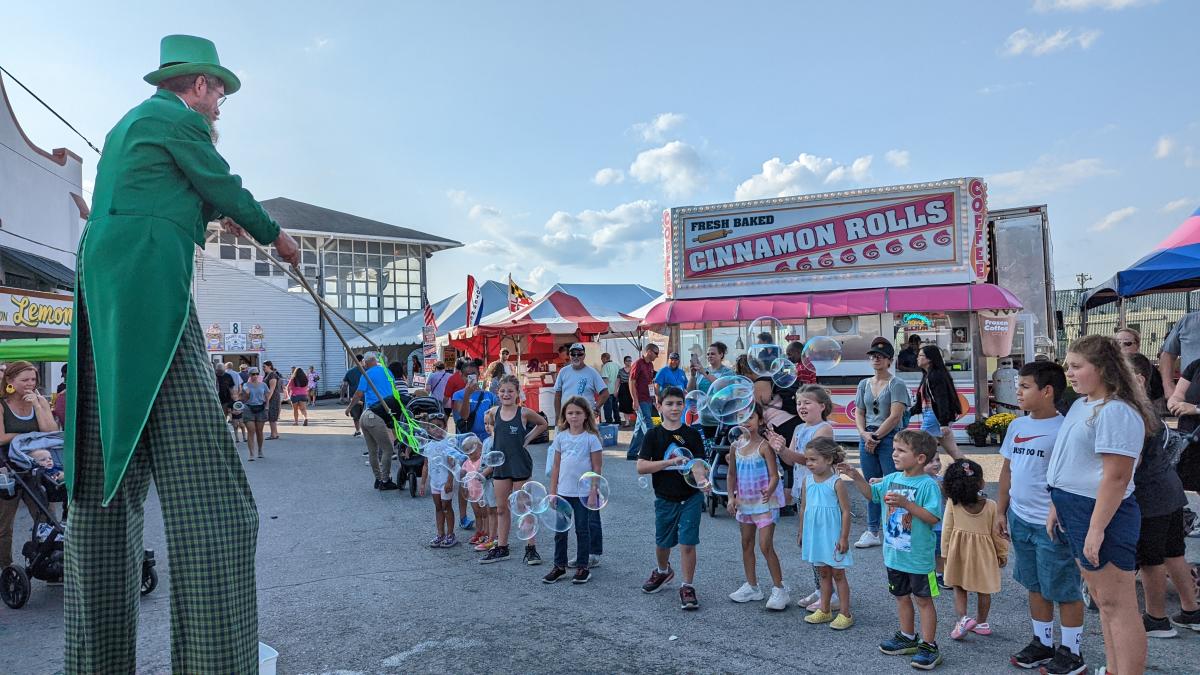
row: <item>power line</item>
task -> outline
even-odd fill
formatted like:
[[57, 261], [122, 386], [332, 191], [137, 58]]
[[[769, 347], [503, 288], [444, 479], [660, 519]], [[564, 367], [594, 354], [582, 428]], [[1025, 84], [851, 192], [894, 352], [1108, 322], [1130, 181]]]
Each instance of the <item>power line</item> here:
[[63, 117], [25, 85], [2, 66], [0, 66], [0, 71], [7, 75], [24, 90], [53, 114], [84, 141], [92, 149], [99, 155], [102, 152], [89, 140]]
[[92, 193], [81, 186], [83, 185], [76, 184], [50, 170], [32, 158], [6, 144], [0, 141], [0, 147], [7, 149], [23, 159], [29, 162], [38, 168], [48, 173], [58, 179], [70, 185], [90, 194]]
[[20, 235], [8, 230], [0, 229], [0, 233], [6, 234], [53, 250], [68, 254], [73, 256], [77, 255], [76, 252], [63, 249]]

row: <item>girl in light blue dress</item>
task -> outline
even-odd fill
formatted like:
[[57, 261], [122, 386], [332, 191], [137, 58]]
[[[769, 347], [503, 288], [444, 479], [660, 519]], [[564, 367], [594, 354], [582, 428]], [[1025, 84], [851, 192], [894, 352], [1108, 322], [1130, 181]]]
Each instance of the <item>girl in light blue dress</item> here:
[[[853, 625], [854, 621], [850, 608], [851, 598], [845, 571], [853, 563], [849, 543], [851, 515], [848, 490], [838, 477], [834, 467], [845, 461], [845, 454], [840, 445], [830, 438], [818, 437], [809, 442], [805, 448], [805, 458], [810, 474], [805, 477], [801, 503], [801, 527], [798, 537], [803, 559], [816, 567], [820, 575], [820, 607], [804, 619], [811, 624], [829, 623], [834, 630], [843, 630]], [[830, 604], [835, 584], [840, 604], [840, 611], [836, 617], [832, 614]]]

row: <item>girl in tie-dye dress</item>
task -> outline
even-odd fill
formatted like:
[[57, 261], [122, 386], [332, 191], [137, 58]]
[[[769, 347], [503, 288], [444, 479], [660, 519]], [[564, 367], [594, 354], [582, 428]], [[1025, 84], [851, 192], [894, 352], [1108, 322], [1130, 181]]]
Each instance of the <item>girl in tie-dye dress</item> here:
[[736, 602], [746, 602], [763, 599], [766, 595], [758, 588], [754, 547], [756, 538], [771, 575], [773, 588], [766, 606], [770, 610], [785, 610], [790, 600], [783, 584], [781, 567], [774, 546], [773, 539], [780, 508], [784, 502], [783, 487], [775, 454], [761, 433], [762, 411], [758, 404], [754, 404], [751, 416], [741, 425], [746, 433], [730, 449], [728, 485], [734, 486], [729, 502], [729, 512], [735, 516], [740, 526], [742, 553], [746, 582], [729, 597]]

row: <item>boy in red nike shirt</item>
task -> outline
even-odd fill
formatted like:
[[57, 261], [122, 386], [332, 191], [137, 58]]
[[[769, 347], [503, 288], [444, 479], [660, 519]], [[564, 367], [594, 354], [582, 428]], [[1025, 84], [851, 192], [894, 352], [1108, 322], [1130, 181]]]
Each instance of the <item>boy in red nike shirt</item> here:
[[[1034, 637], [1024, 649], [1010, 657], [1011, 664], [1028, 669], [1042, 666], [1042, 673], [1061, 674], [1087, 672], [1081, 653], [1081, 640], [1084, 610], [1080, 588], [1080, 574], [1069, 546], [1057, 530], [1052, 538], [1046, 527], [1051, 502], [1046, 479], [1047, 468], [1064, 418], [1055, 407], [1067, 384], [1062, 366], [1046, 361], [1035, 361], [1024, 365], [1020, 371], [1017, 389], [1018, 406], [1028, 415], [1015, 419], [1009, 426], [1001, 450], [1003, 461], [997, 502], [1000, 513], [1008, 515], [997, 519], [996, 527], [1000, 535], [1010, 538], [1015, 556], [1014, 579], [1027, 589]], [[1053, 639], [1054, 603], [1058, 603], [1062, 638], [1056, 650]]]

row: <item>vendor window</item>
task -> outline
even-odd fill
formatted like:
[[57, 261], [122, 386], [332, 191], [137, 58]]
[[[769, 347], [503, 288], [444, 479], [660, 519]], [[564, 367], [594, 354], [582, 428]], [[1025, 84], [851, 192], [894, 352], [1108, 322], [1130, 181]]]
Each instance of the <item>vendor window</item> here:
[[915, 313], [894, 314], [894, 325], [895, 345], [898, 351], [906, 346], [910, 336], [916, 335], [920, 338], [922, 346], [933, 345], [938, 347], [949, 371], [969, 371], [972, 358], [972, 346], [969, 327], [969, 313], [962, 312], [937, 313], [933, 312]]

